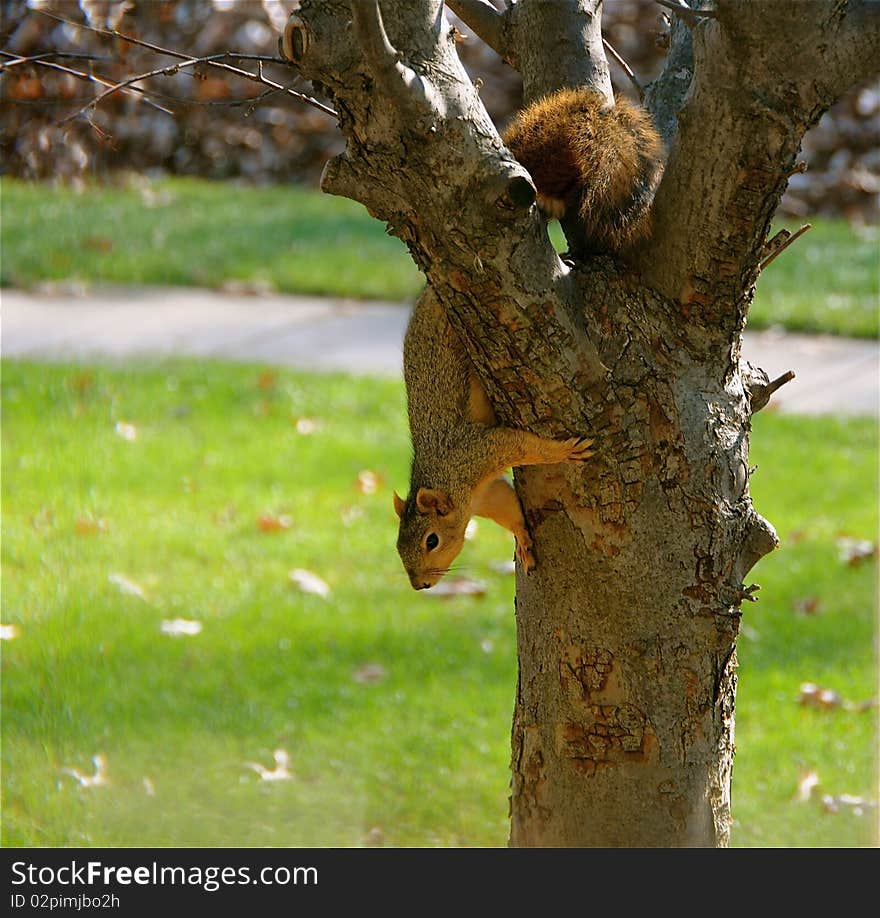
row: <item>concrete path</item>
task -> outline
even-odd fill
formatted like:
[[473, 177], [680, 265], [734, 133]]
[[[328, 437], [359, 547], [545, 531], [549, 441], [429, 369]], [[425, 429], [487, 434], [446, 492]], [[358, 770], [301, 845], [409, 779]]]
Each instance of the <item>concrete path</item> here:
[[[0, 290], [0, 351], [4, 357], [26, 357], [49, 360], [160, 358], [177, 354], [269, 363], [315, 370], [340, 370], [361, 374], [399, 375], [401, 364], [401, 342], [409, 310], [400, 304], [290, 296], [239, 296], [202, 290], [170, 288], [105, 289], [78, 296], [56, 292], [37, 294], [8, 289]], [[765, 331], [745, 333], [744, 357], [766, 370], [771, 379], [792, 368], [797, 377], [774, 396], [773, 404], [781, 411], [816, 414], [831, 412], [880, 416], [880, 346], [877, 342]]]

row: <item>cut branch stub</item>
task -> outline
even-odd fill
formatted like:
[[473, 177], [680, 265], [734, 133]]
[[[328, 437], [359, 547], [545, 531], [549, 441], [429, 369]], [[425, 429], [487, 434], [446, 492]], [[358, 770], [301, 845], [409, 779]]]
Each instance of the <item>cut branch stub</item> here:
[[749, 397], [751, 413], [756, 413], [766, 407], [772, 395], [780, 388], [795, 378], [795, 373], [790, 370], [771, 381], [767, 373], [761, 368], [755, 366], [744, 360], [741, 365], [741, 372], [744, 386]]

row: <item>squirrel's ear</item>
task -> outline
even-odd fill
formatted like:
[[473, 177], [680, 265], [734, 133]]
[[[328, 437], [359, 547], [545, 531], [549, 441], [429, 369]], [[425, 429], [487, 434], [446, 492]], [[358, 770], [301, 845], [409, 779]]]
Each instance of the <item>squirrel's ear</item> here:
[[401, 518], [405, 508], [405, 502], [394, 490], [393, 497], [394, 505], [394, 509], [398, 517]]
[[443, 516], [449, 513], [452, 509], [452, 503], [448, 494], [441, 490], [420, 488], [416, 495], [416, 504], [419, 512], [424, 513], [434, 512], [439, 516]]

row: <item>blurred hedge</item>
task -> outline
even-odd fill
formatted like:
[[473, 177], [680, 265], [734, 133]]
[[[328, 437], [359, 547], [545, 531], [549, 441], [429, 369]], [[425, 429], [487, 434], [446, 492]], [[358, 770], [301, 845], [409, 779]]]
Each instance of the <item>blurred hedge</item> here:
[[[75, 181], [86, 176], [108, 177], [119, 170], [159, 171], [219, 178], [237, 177], [258, 182], [296, 182], [315, 184], [325, 160], [345, 147], [333, 118], [291, 98], [275, 94], [259, 99], [265, 87], [204, 67], [195, 72], [149, 79], [150, 88], [169, 96], [158, 100], [173, 116], [148, 106], [135, 92], [113, 94], [88, 116], [65, 121], [101, 89], [72, 76], [36, 65], [12, 67], [0, 76], [0, 148], [4, 172], [21, 177]], [[230, 51], [273, 55], [291, 3], [279, 0], [0, 0], [0, 42], [6, 55], [36, 55], [50, 50], [94, 54], [99, 61], [59, 61], [63, 66], [93, 73], [114, 82], [174, 61], [140, 48], [43, 15], [39, 9], [51, 10], [72, 22], [119, 30], [140, 39], [198, 56]], [[850, 91], [806, 136], [803, 153], [809, 171], [793, 176], [781, 210], [789, 216], [841, 215], [858, 222], [877, 222], [880, 194], [880, 78]], [[645, 83], [658, 73], [664, 56], [665, 14], [652, 0], [604, 0], [605, 35]], [[501, 126], [521, 103], [521, 85], [517, 74], [476, 38], [472, 36], [458, 46], [471, 77], [482, 80], [481, 96], [495, 122]], [[292, 80], [291, 69], [269, 65], [265, 74], [288, 86]], [[612, 74], [619, 91], [632, 91], [624, 74], [612, 63]], [[309, 84], [293, 87], [311, 94]], [[471, 30], [458, 23], [465, 36]]]

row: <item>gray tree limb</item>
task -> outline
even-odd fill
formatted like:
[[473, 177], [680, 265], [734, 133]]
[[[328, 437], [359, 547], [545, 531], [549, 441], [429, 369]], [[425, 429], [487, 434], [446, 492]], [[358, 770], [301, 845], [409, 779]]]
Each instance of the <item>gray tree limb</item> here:
[[[767, 231], [795, 163], [803, 134], [847, 88], [880, 69], [880, 4], [871, 0], [814, 0], [765, 3], [749, 0], [719, 0], [716, 18], [692, 26], [693, 76], [678, 116], [678, 130], [671, 142], [667, 167], [654, 204], [654, 236], [643, 252], [644, 281], [678, 304], [686, 317], [700, 316], [718, 331], [712, 336], [714, 348], [730, 349], [744, 323]], [[661, 105], [660, 99], [675, 82], [675, 71], [669, 63], [657, 86], [649, 94], [649, 104], [662, 113], [661, 128], [670, 136], [670, 116], [677, 103], [674, 91]], [[672, 43], [686, 67], [686, 41]]]

